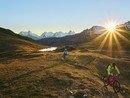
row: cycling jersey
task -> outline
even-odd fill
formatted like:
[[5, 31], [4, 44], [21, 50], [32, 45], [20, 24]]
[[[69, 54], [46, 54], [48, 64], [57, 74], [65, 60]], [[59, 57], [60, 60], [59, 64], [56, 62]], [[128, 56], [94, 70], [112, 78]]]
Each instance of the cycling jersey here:
[[110, 64], [107, 69], [107, 74], [110, 75], [112, 74], [110, 73], [115, 73], [115, 70], [119, 75], [120, 73], [120, 72], [118, 68], [116, 67], [118, 66], [112, 66], [114, 65]]

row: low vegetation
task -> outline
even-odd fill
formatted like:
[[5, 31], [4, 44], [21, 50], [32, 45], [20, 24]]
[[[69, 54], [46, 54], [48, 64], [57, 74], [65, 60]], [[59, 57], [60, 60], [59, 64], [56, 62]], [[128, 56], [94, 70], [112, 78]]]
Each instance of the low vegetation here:
[[[103, 95], [101, 89], [103, 87], [103, 83], [101, 79], [102, 75], [106, 75], [105, 71], [106, 65], [112, 61], [112, 58], [101, 54], [96, 54], [91, 52], [85, 53], [79, 52], [76, 50], [69, 53], [68, 60], [66, 61], [65, 62], [62, 58], [62, 53], [49, 52], [37, 53], [32, 54], [24, 56], [20, 58], [16, 58], [11, 60], [6, 60], [1, 61], [0, 66], [0, 81], [1, 85], [0, 92], [2, 97], [3, 95], [3, 98], [11, 97], [16, 98], [31, 98], [29, 97], [40, 98], [69, 98], [69, 96], [74, 96], [77, 98], [76, 96], [81, 96], [84, 92], [84, 94], [88, 94], [89, 97], [94, 98], [94, 97], [99, 98], [103, 97]], [[122, 87], [126, 92], [122, 94], [119, 93], [120, 98], [126, 98], [129, 96], [130, 92], [130, 80], [128, 77], [130, 74], [129, 70], [129, 66], [130, 62], [128, 61], [124, 61], [117, 58], [115, 60], [113, 57], [113, 59], [118, 65], [121, 70], [121, 77], [119, 78], [120, 84], [121, 82]], [[110, 97], [114, 96], [114, 92], [110, 86], [108, 94], [106, 96]]]

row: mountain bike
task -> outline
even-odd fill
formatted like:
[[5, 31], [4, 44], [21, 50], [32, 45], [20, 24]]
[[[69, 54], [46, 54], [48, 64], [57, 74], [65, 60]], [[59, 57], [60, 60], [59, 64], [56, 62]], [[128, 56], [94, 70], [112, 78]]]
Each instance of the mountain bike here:
[[117, 76], [110, 76], [107, 78], [108, 77], [103, 77], [104, 87], [104, 89], [106, 89], [108, 85], [112, 86], [115, 93], [121, 92], [120, 91], [121, 89], [120, 84], [117, 80]]

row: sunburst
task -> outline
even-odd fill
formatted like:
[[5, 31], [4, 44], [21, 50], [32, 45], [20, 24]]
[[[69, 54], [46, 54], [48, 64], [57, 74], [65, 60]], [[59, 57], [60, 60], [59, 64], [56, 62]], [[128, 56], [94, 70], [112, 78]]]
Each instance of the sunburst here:
[[121, 51], [123, 51], [123, 49], [120, 43], [119, 38], [120, 38], [125, 41], [128, 42], [128, 39], [123, 36], [120, 32], [125, 32], [123, 33], [127, 32], [125, 31], [118, 26], [118, 22], [114, 21], [110, 21], [104, 25], [105, 31], [105, 32], [95, 39], [95, 41], [100, 40], [102, 37], [103, 39], [100, 45], [99, 46], [98, 50], [102, 51], [104, 46], [107, 46], [108, 48], [108, 50], [110, 54], [108, 55], [112, 56], [113, 55], [113, 51], [117, 50], [114, 48], [117, 48], [121, 57], [122, 55], [123, 57], [123, 54], [119, 52]]
[[115, 20], [111, 20], [111, 21], [106, 22], [104, 26], [106, 30], [107, 32], [108, 30], [108, 33], [116, 32], [117, 31], [117, 27], [119, 23]]
[[110, 23], [108, 24], [107, 24], [106, 28], [105, 26], [106, 30], [108, 30], [110, 32], [115, 32], [116, 30], [116, 24], [114, 23]]

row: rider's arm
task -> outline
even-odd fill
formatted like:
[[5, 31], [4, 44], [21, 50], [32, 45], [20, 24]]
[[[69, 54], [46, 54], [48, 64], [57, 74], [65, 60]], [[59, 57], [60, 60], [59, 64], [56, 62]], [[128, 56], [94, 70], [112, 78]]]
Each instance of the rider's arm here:
[[120, 72], [118, 68], [116, 67], [118, 66], [115, 66], [115, 70], [116, 70], [119, 75], [120, 73]]
[[111, 70], [111, 66], [108, 66], [107, 70], [107, 74], [110, 75]]

